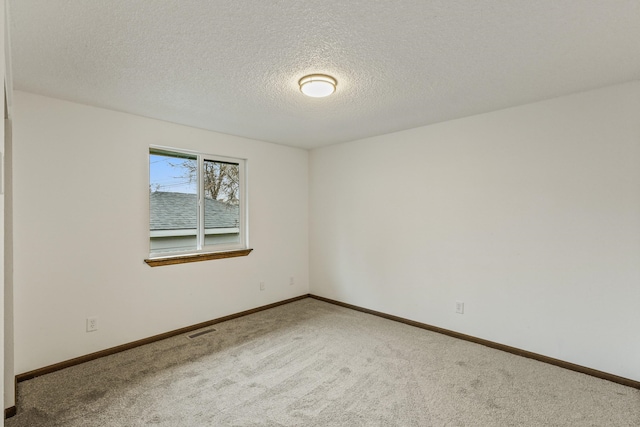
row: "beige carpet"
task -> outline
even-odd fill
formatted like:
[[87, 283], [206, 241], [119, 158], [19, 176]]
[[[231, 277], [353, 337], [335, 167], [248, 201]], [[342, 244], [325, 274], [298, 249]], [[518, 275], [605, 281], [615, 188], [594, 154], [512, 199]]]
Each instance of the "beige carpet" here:
[[640, 426], [640, 391], [588, 376], [312, 299], [304, 300], [215, 325], [215, 332], [190, 340], [183, 335], [114, 355], [21, 383], [19, 387], [18, 415], [5, 423], [9, 427], [197, 426]]

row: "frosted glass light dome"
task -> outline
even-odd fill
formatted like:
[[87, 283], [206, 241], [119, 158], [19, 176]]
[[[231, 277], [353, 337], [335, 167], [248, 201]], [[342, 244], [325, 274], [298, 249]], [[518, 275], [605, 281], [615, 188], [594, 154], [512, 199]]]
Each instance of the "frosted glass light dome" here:
[[320, 74], [314, 74], [303, 77], [299, 81], [300, 91], [307, 96], [317, 98], [329, 96], [335, 92], [337, 81], [331, 76]]

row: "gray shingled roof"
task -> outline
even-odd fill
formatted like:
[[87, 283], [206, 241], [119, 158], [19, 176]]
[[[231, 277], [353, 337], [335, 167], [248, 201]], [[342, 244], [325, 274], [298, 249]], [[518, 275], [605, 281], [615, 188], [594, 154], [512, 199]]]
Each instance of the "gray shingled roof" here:
[[[169, 192], [152, 192], [150, 195], [150, 230], [157, 230], [196, 229], [197, 195], [192, 194]], [[205, 198], [205, 228], [228, 228], [239, 227], [239, 207], [216, 200]]]

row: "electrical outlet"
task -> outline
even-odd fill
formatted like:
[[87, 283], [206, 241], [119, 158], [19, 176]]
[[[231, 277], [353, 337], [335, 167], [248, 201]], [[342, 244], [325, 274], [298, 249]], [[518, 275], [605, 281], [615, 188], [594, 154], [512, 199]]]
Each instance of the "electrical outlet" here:
[[458, 301], [456, 301], [455, 312], [458, 314], [464, 314], [464, 302]]
[[260, 282], [260, 290], [263, 291], [265, 290], [265, 282]]
[[91, 317], [86, 319], [86, 332], [90, 332], [99, 330], [98, 329], [98, 318], [96, 317]]
[[295, 284], [294, 277], [292, 276], [290, 276], [289, 281], [289, 285], [292, 286]]

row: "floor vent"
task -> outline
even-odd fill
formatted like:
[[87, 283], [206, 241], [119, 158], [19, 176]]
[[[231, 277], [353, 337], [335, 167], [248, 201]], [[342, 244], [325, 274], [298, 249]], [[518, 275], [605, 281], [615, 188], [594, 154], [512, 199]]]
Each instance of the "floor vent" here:
[[196, 338], [201, 336], [215, 331], [215, 329], [206, 329], [208, 330], [201, 331], [187, 336], [187, 338], [192, 339]]

